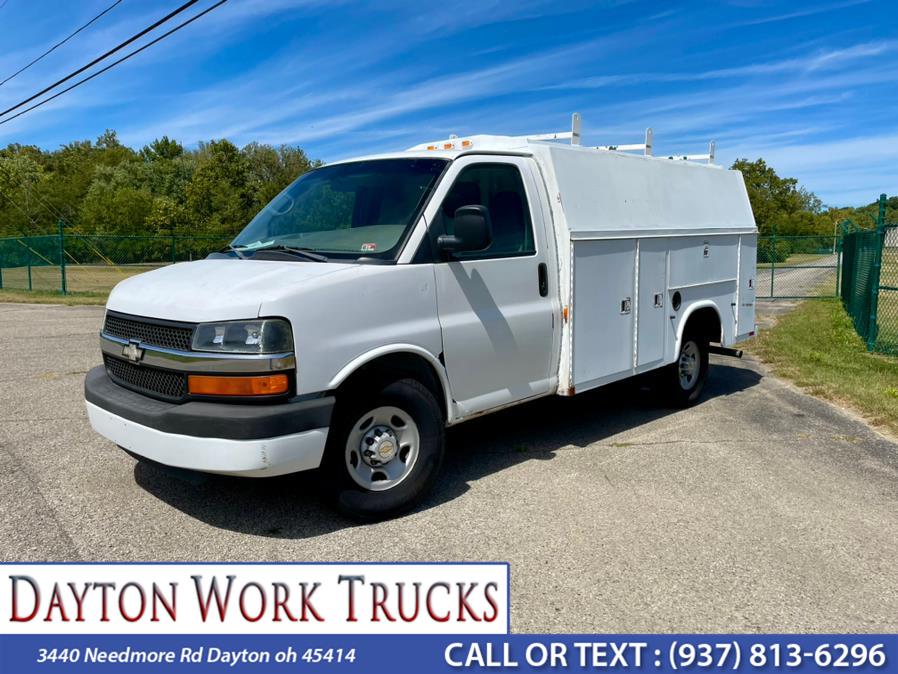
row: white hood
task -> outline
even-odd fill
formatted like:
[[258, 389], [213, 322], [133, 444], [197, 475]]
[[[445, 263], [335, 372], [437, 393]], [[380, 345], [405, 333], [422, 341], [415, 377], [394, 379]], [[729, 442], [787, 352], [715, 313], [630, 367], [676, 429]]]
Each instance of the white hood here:
[[107, 303], [107, 309], [129, 314], [170, 320], [195, 322], [244, 319], [258, 317], [261, 304], [295, 292], [297, 285], [307, 284], [320, 277], [338, 272], [349, 273], [359, 268], [356, 264], [225, 259], [217, 259], [175, 264], [129, 278], [119, 283], [113, 290]]

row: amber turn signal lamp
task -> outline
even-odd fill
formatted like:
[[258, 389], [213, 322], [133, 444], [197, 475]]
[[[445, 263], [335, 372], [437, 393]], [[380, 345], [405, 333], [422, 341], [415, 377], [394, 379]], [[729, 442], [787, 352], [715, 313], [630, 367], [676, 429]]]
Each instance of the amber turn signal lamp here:
[[222, 396], [266, 396], [286, 393], [289, 388], [289, 381], [286, 373], [261, 376], [222, 376], [188, 375], [188, 389], [190, 394], [195, 395]]

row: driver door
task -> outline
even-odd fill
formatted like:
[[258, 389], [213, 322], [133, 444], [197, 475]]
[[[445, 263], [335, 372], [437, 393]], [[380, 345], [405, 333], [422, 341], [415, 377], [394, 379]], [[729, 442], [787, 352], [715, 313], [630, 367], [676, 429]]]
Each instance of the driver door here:
[[550, 375], [555, 329], [552, 294], [557, 294], [555, 279], [548, 279], [546, 232], [527, 158], [474, 156], [458, 159], [453, 166], [455, 176], [431, 221], [431, 235], [452, 234], [454, 212], [462, 206], [481, 205], [489, 211], [492, 228], [492, 244], [482, 251], [465, 252], [437, 259], [434, 264], [439, 320], [441, 325], [445, 364], [453, 396], [463, 417], [549, 392], [555, 381]]

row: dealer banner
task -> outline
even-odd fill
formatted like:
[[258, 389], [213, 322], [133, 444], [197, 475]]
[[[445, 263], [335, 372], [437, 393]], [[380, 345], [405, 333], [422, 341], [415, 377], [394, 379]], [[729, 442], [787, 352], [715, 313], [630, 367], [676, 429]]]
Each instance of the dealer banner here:
[[0, 584], [0, 606], [5, 606], [4, 631], [8, 634], [349, 634], [505, 634], [508, 630], [508, 565], [499, 563], [417, 564], [189, 564], [149, 563], [137, 564], [5, 564], [4, 582]]
[[86, 563], [4, 564], [0, 593], [0, 673], [9, 674], [40, 672], [297, 672], [358, 672], [392, 674], [421, 674], [432, 672], [747, 671], [892, 671], [898, 637], [881, 635], [531, 635], [511, 633], [509, 565], [502, 563], [340, 563], [330, 564]]

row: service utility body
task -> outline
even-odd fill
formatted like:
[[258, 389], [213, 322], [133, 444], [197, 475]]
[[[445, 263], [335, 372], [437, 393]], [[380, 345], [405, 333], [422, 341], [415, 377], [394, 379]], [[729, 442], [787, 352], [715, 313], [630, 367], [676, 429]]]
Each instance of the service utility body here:
[[261, 478], [320, 468], [325, 491], [343, 512], [365, 519], [390, 517], [412, 506], [438, 478], [447, 426], [546, 395], [570, 396], [646, 372], [674, 405], [687, 406], [699, 398], [707, 375], [709, 352], [736, 354], [731, 346], [755, 333], [756, 228], [741, 173], [713, 165], [714, 148], [701, 157], [654, 157], [650, 129], [643, 145], [581, 147], [579, 114], [570, 132], [525, 137], [471, 136], [418, 145], [407, 151], [338, 162], [305, 173], [265, 207], [225, 249], [203, 260], [168, 266], [124, 280], [111, 292], [100, 338], [103, 362], [85, 378], [86, 411], [95, 430], [139, 459], [197, 471]]

